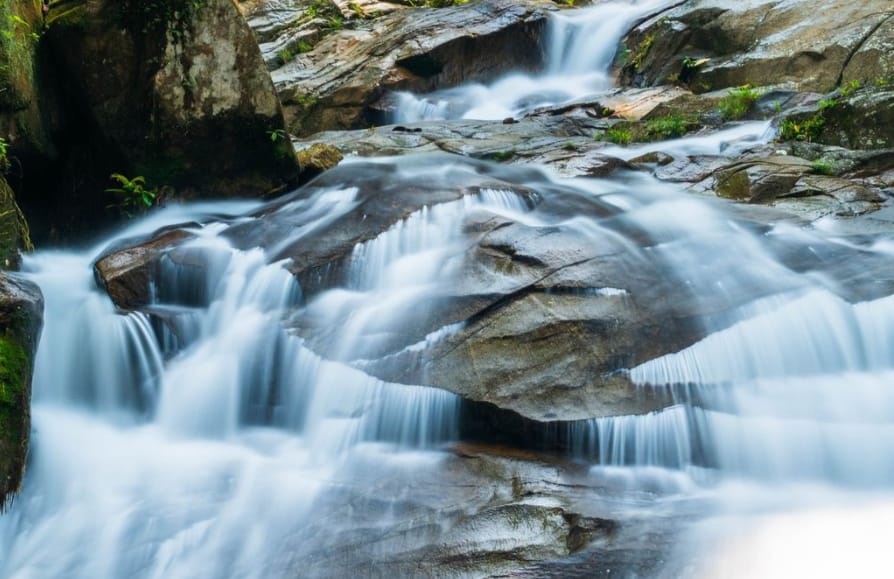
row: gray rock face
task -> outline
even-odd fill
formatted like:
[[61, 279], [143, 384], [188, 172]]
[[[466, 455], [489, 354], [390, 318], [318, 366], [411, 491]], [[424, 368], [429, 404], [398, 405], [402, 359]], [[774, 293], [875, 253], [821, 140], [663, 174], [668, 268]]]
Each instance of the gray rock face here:
[[837, 92], [828, 97], [825, 108], [792, 114], [787, 119], [794, 123], [804, 123], [813, 119], [820, 119], [819, 126], [808, 135], [810, 140], [818, 143], [860, 150], [885, 149], [894, 148], [894, 83], [881, 86], [870, 85], [844, 96]]
[[295, 60], [274, 71], [273, 77], [283, 102], [289, 127], [294, 134], [305, 135], [324, 130], [361, 128], [378, 122], [376, 110], [389, 105], [379, 102], [388, 91], [401, 90], [424, 92], [454, 86], [463, 82], [484, 81], [511, 70], [532, 70], [542, 63], [541, 43], [546, 21], [546, 11], [554, 6], [550, 2], [497, 0], [493, 2], [477, 2], [445, 9], [402, 10], [367, 22], [352, 29], [329, 34], [309, 52], [297, 56]]
[[[634, 56], [626, 67], [626, 81], [638, 86], [664, 83], [674, 77], [700, 92], [738, 85], [780, 85], [801, 90], [828, 92], [839, 84], [842, 78], [865, 80], [894, 73], [889, 54], [882, 54], [891, 42], [891, 20], [894, 10], [887, 0], [852, 2], [845, 0], [825, 0], [820, 3], [808, 0], [752, 0], [744, 2], [732, 0], [699, 0], [683, 3], [644, 23], [634, 30], [625, 42]], [[693, 68], [683, 65], [686, 57], [692, 62], [702, 59], [709, 59]]]

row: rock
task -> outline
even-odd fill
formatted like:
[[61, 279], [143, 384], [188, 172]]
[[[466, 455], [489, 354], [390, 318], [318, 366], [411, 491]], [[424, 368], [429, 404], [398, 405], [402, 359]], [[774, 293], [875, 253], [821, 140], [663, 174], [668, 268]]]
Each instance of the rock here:
[[249, 25], [254, 31], [259, 42], [263, 59], [271, 70], [284, 65], [294, 59], [295, 55], [305, 52], [318, 42], [332, 27], [335, 21], [341, 22], [342, 15], [337, 4], [328, 0], [250, 0], [239, 2]]
[[[772, 204], [793, 212], [811, 221], [827, 215], [854, 216], [877, 210], [886, 198], [879, 190], [859, 181], [823, 174], [829, 167], [836, 166], [855, 168], [861, 161], [861, 156], [852, 152], [830, 147], [799, 145], [799, 149], [804, 150], [816, 159], [812, 162], [796, 156], [773, 154], [766, 156], [754, 156], [717, 168], [714, 172], [712, 189], [721, 197], [744, 202]], [[876, 156], [862, 155], [862, 161], [869, 163]]]
[[623, 79], [626, 84], [646, 86], [674, 81], [683, 82], [699, 92], [747, 84], [755, 86], [779, 85], [804, 91], [827, 92], [836, 87], [844, 75], [855, 77], [865, 74], [884, 76], [894, 73], [889, 55], [879, 56], [890, 43], [893, 9], [888, 0], [868, 0], [864, 2], [828, 0], [819, 11], [815, 3], [808, 0], [739, 2], [734, 0], [697, 0], [679, 4], [641, 24], [623, 41], [631, 52], [624, 69]]
[[94, 275], [99, 286], [103, 288], [118, 307], [125, 310], [131, 310], [150, 304], [150, 285], [160, 257], [166, 250], [174, 247], [180, 242], [194, 236], [178, 228], [160, 234], [143, 243], [132, 242], [129, 246], [121, 250], [108, 251], [94, 263]]
[[[283, 575], [349, 576], [374, 560], [376, 576], [525, 577], [588, 577], [607, 560], [621, 574], [634, 569], [648, 577], [667, 569], [668, 555], [681, 528], [697, 511], [686, 501], [671, 501], [673, 508], [659, 517], [643, 515], [643, 504], [667, 504], [668, 489], [640, 493], [636, 509], [629, 508], [630, 492], [620, 481], [586, 475], [588, 470], [545, 455], [489, 445], [462, 444], [449, 449], [449, 454], [412, 471], [401, 469], [392, 462], [362, 455], [337, 473], [332, 490], [320, 496], [316, 508], [325, 515], [312, 518], [308, 526], [287, 540], [286, 549], [294, 555]], [[361, 474], [365, 484], [355, 483]]]
[[286, 137], [280, 105], [252, 33], [232, 0], [207, 0], [178, 7], [168, 3], [78, 1], [54, 14], [45, 40], [59, 66], [68, 98], [77, 104], [85, 126], [96, 132], [88, 137], [106, 144], [101, 150], [117, 172], [144, 176], [150, 188], [169, 186], [183, 192], [211, 196], [257, 196], [277, 191], [296, 178], [298, 169], [290, 142]]
[[[793, 112], [782, 121], [782, 138], [799, 138], [822, 144], [862, 150], [894, 148], [894, 84], [882, 86], [870, 86], [843, 94], [841, 90], [830, 95], [817, 106]], [[803, 127], [800, 131], [787, 130], [793, 125]]]
[[275, 71], [273, 77], [283, 102], [290, 130], [295, 134], [306, 135], [325, 130], [362, 128], [374, 124], [381, 124], [388, 104], [378, 102], [390, 91], [428, 92], [457, 85], [464, 82], [487, 81], [505, 72], [534, 69], [542, 64], [541, 38], [545, 28], [547, 10], [555, 8], [550, 2], [497, 0], [492, 2], [479, 2], [443, 9], [402, 10], [364, 23], [356, 28], [329, 34], [311, 50]]
[[25, 470], [30, 430], [30, 401], [33, 364], [42, 323], [43, 301], [39, 288], [32, 283], [5, 273], [0, 273], [0, 512], [6, 506], [20, 488]]
[[850, 58], [842, 74], [841, 80], [843, 85], [856, 81], [866, 84], [871, 84], [881, 80], [891, 81], [894, 76], [894, 19], [889, 6], [889, 16], [865, 40]]
[[[9, 145], [8, 156], [14, 156], [18, 164], [27, 163], [34, 158], [46, 159], [54, 157], [55, 153], [46, 121], [42, 114], [38, 83], [39, 79], [38, 40], [42, 25], [42, 18], [39, 3], [26, 0], [9, 0], [0, 4], [0, 64], [0, 109], [0, 135]], [[9, 169], [0, 165], [0, 173]]]
[[344, 157], [338, 149], [332, 146], [321, 143], [315, 143], [309, 147], [298, 151], [297, 156], [302, 170], [300, 176], [300, 182], [306, 182], [314, 178], [323, 172], [336, 166]]
[[718, 196], [734, 200], [750, 202], [770, 202], [779, 197], [790, 195], [796, 183], [804, 176], [812, 172], [811, 164], [805, 160], [796, 157], [776, 155], [755, 162], [743, 161], [715, 172], [715, 186]]
[[0, 269], [18, 269], [20, 262], [20, 251], [33, 251], [28, 225], [21, 211], [16, 202], [14, 194], [2, 176], [0, 176]]

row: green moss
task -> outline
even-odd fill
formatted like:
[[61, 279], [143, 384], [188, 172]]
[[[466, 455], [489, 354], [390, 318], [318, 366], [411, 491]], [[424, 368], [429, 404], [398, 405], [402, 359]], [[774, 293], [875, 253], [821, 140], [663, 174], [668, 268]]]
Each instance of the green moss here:
[[717, 188], [717, 192], [720, 197], [736, 200], [744, 200], [750, 198], [750, 182], [746, 171], [737, 171], [722, 178], [718, 184]]
[[31, 99], [32, 88], [34, 84], [34, 55], [39, 27], [31, 15], [22, 11], [20, 6], [12, 0], [0, 0], [0, 110], [15, 111], [27, 108]]
[[6, 337], [0, 337], [0, 511], [4, 508], [20, 482], [25, 463], [30, 423], [29, 418], [29, 398], [27, 389], [30, 372], [29, 356], [21, 345]]
[[655, 40], [655, 36], [650, 34], [651, 35], [646, 36], [629, 55], [627, 63], [634, 71], [639, 70], [648, 54]]

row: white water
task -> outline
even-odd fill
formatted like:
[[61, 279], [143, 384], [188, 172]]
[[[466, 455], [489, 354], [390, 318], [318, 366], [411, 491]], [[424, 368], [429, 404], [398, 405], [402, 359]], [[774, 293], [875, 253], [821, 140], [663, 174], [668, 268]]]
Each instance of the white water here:
[[592, 97], [614, 88], [610, 71], [620, 40], [636, 21], [673, 4], [674, 0], [601, 1], [591, 7], [550, 13], [546, 34], [545, 72], [540, 74], [510, 74], [488, 85], [474, 83], [425, 95], [415, 95], [407, 92], [397, 93], [397, 107], [394, 121], [400, 123], [461, 118], [487, 120], [497, 120], [515, 116], [545, 106], [560, 104], [585, 97]]
[[[581, 458], [594, 460], [591, 482], [629, 486], [631, 492], [698, 496], [710, 488], [716, 513], [681, 543], [690, 577], [885, 576], [890, 565], [884, 541], [894, 506], [894, 300], [888, 297], [852, 304], [838, 296], [837, 280], [793, 272], [775, 256], [767, 238], [812, 247], [827, 243], [848, 246], [847, 241], [781, 227], [764, 236], [749, 231], [713, 206], [640, 176], [619, 185], [594, 180], [574, 186], [577, 195], [595, 197], [616, 209], [629, 238], [589, 215], [562, 219], [534, 212], [513, 193], [497, 189], [416, 211], [381, 235], [354, 248], [344, 279], [306, 304], [307, 316], [335, 332], [335, 361], [321, 359], [287, 328], [303, 293], [281, 263], [268, 263], [280, 248], [233, 250], [214, 223], [199, 229], [178, 260], [166, 259], [152, 312], [121, 315], [93, 285], [90, 264], [102, 248], [40, 253], [26, 259], [26, 268], [47, 297], [46, 320], [35, 372], [33, 449], [24, 491], [0, 522], [0, 577], [11, 579], [153, 577], [284, 577], [327, 573], [304, 567], [332, 544], [313, 522], [351, 529], [351, 508], [320, 510], [325, 497], [342, 488], [375, 484], [378, 469], [438, 469], [438, 446], [456, 438], [458, 398], [441, 390], [384, 383], [358, 370], [394, 328], [412, 319], [423, 301], [446, 291], [460, 267], [467, 241], [460, 232], [470, 213], [486, 209], [532, 225], [553, 225], [629, 249], [631, 266], [661, 266], [702, 301], [732, 302], [741, 286], [766, 286], [769, 295], [740, 307], [727, 317], [704, 319], [712, 334], [689, 348], [628, 369], [630, 377], [642, 387], [672, 391], [678, 404], [659, 413], [575, 422], [566, 426]], [[308, 217], [281, 245], [288, 245], [357, 207], [356, 187], [330, 189], [294, 204]], [[165, 224], [249, 211], [254, 203], [168, 208], [114, 237], [150, 232]], [[767, 126], [755, 122], [714, 136], [674, 141], [674, 151], [719, 153], [762, 136]], [[582, 91], [600, 90], [605, 79], [568, 61], [551, 67], [546, 79], [588, 79]], [[420, 353], [463, 329], [462, 322], [435, 329], [404, 349]], [[595, 298], [628, 299], [627, 291], [610, 287], [587, 290]], [[891, 240], [882, 238], [867, 251], [890, 254]], [[631, 238], [648, 237], [645, 249]], [[344, 474], [351, 464], [365, 472]], [[205, 265], [196, 271], [189, 256]]]

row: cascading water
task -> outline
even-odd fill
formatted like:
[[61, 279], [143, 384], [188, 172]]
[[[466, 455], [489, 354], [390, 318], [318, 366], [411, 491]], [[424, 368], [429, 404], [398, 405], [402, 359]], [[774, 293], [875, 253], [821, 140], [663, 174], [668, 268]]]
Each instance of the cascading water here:
[[[26, 258], [26, 270], [46, 294], [46, 319], [34, 376], [33, 447], [24, 491], [0, 521], [0, 576], [15, 579], [49, 578], [339, 576], [329, 563], [385, 557], [378, 549], [419, 549], [456, 531], [439, 525], [440, 511], [427, 512], [416, 542], [395, 539], [394, 528], [415, 530], [417, 495], [438, 495], [439, 487], [399, 486], [404, 503], [387, 493], [391, 475], [411, 480], [422, 470], [438, 473], [443, 455], [434, 449], [459, 437], [461, 398], [442, 389], [382, 381], [371, 370], [377, 361], [419, 356], [465, 330], [465, 319], [415, 334], [406, 330], [429, 302], [447, 295], [470, 256], [481, 215], [548, 231], [572, 232], [592, 247], [608, 247], [629, 274], [657, 271], [681, 290], [674, 296], [700, 306], [696, 328], [705, 336], [683, 349], [619, 370], [641, 389], [667, 392], [674, 404], [654, 413], [560, 423], [574, 458], [591, 463], [588, 481], [598, 486], [625, 480], [634, 497], [621, 503], [638, 513], [643, 493], [708, 499], [719, 515], [694, 531], [679, 554], [689, 577], [797, 575], [807, 567], [756, 567], [770, 539], [789, 538], [799, 520], [823, 528], [840, 523], [851, 535], [868, 538], [891, 516], [894, 442], [894, 300], [890, 295], [854, 297], [844, 276], [806, 271], [787, 256], [795, 249], [820, 257], [824, 251], [849, 251], [857, 259], [890, 259], [893, 245], [887, 237], [859, 247], [833, 233], [798, 229], [785, 223], [759, 228], [724, 208], [641, 174], [569, 182], [518, 170], [518, 190], [486, 186], [439, 203], [424, 204], [348, 250], [344, 262], [317, 274], [322, 287], [313, 295], [300, 286], [279, 254], [362, 207], [357, 182], [327, 187], [283, 205], [303, 218], [266, 247], [237, 247], [226, 227], [255, 222], [257, 203], [219, 203], [163, 210], [106, 241], [140, 236], [172, 223], [205, 222], [185, 229], [192, 238], [161, 257], [149, 306], [120, 313], [94, 285], [91, 265], [108, 243], [81, 251], [48, 251]], [[632, 4], [603, 3], [581, 14], [585, 23], [563, 38], [566, 15], [553, 18], [550, 66], [531, 95], [563, 78], [581, 79], [580, 94], [601, 90], [618, 31], [667, 1]], [[768, 126], [754, 122], [712, 136], [675, 140], [671, 150], [720, 154], [758, 140]], [[424, 182], [476, 171], [456, 159], [420, 170], [404, 159], [379, 161]], [[565, 289], [576, 296], [622, 304], [637, 298], [625, 289], [608, 285]], [[491, 112], [497, 119], [525, 107], [499, 82], [492, 89], [513, 96]], [[692, 557], [707, 544], [720, 548], [724, 558]], [[833, 551], [836, 536], [820, 536], [813, 548]], [[576, 61], [582, 52], [601, 54], [591, 68]], [[854, 551], [876, 554], [884, 550], [868, 539]], [[597, 40], [598, 50], [575, 46], [582, 36]], [[509, 276], [493, 293], [515, 290]], [[730, 530], [755, 529], [743, 542]], [[581, 96], [573, 89], [546, 103]], [[331, 345], [321, 357], [315, 339]], [[374, 515], [361, 514], [356, 495]], [[610, 151], [630, 158], [636, 149]], [[597, 34], [587, 26], [614, 26]], [[578, 208], [599, 207], [591, 216]]]
[[614, 60], [619, 41], [636, 21], [672, 5], [674, 0], [639, 0], [632, 2], [611, 1], [598, 3], [591, 7], [576, 10], [551, 13], [545, 37], [545, 72], [537, 75], [510, 74], [488, 85], [470, 84], [425, 95], [416, 95], [404, 92], [396, 94], [395, 122], [401, 123], [462, 118], [486, 120], [497, 120], [516, 116], [540, 107], [554, 105], [606, 92], [613, 88], [613, 80], [609, 72]]

